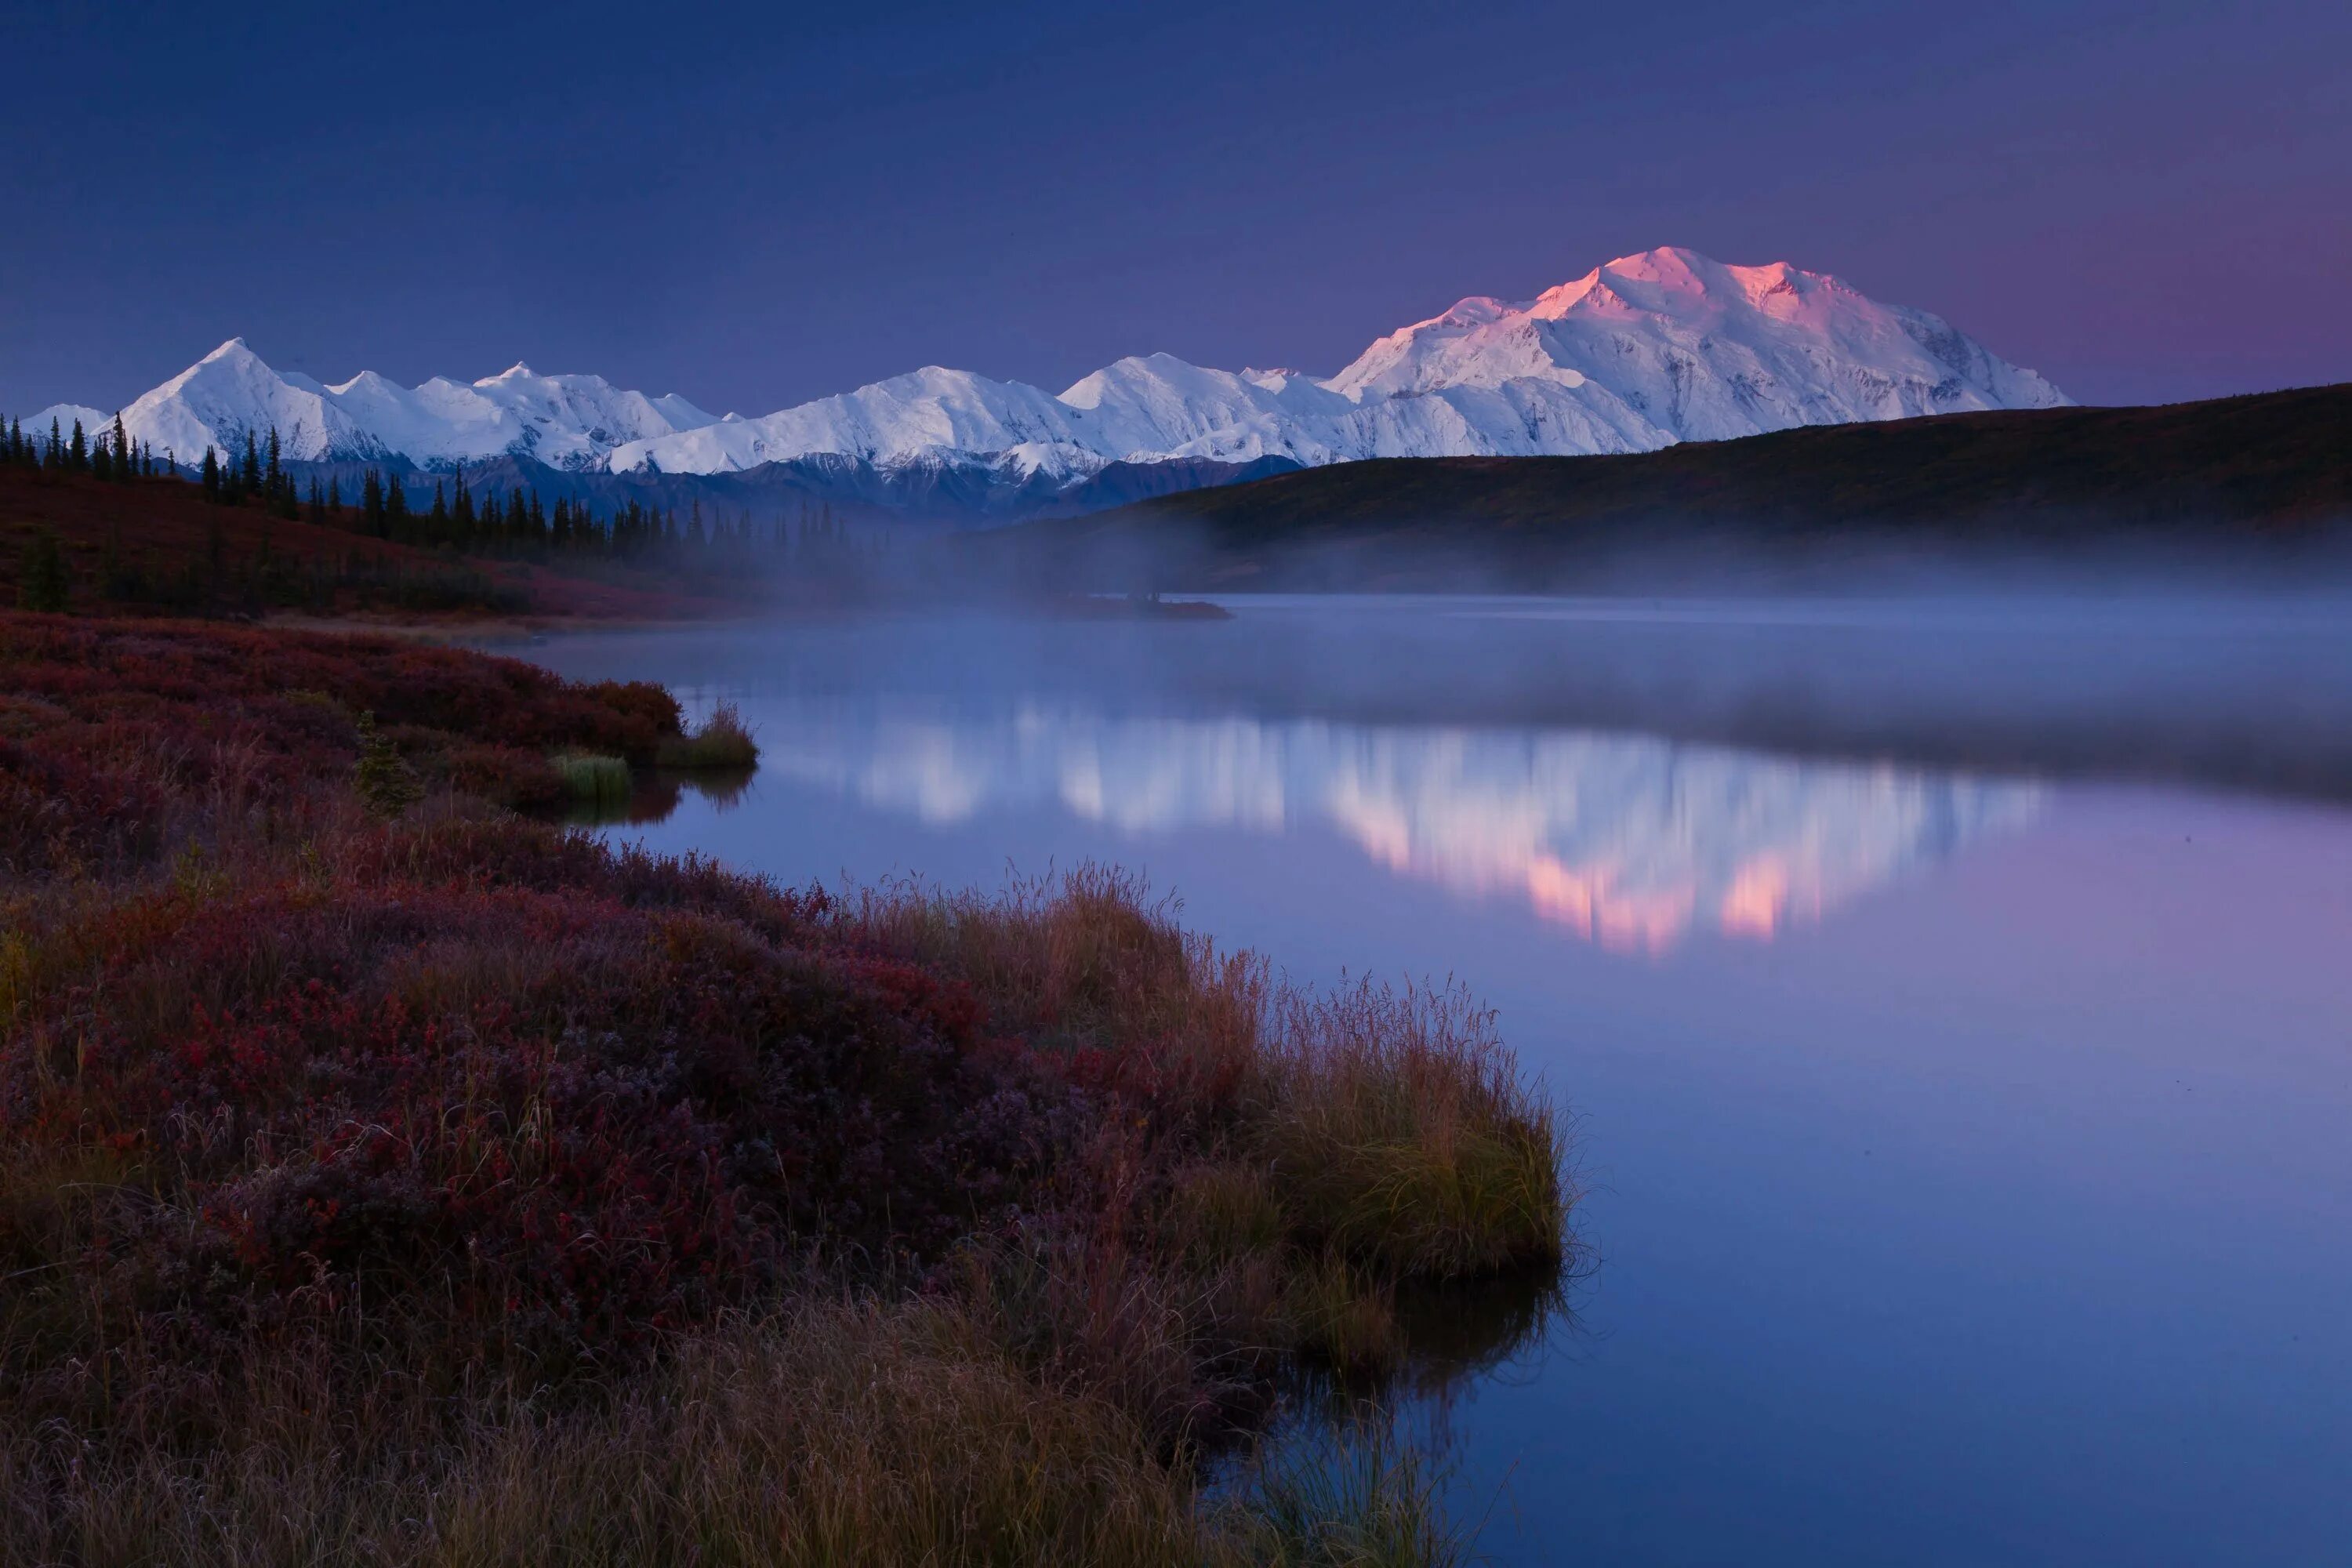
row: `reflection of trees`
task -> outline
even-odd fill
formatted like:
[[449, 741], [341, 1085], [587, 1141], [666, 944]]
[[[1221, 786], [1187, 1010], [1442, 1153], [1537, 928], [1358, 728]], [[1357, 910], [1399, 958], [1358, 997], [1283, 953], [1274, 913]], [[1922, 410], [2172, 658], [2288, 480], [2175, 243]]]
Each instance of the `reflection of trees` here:
[[688, 788], [704, 796], [718, 812], [729, 811], [746, 799], [756, 768], [719, 770], [639, 770], [634, 774], [632, 788], [625, 798], [576, 802], [565, 816], [568, 822], [581, 826], [643, 826], [662, 823], [676, 812]]

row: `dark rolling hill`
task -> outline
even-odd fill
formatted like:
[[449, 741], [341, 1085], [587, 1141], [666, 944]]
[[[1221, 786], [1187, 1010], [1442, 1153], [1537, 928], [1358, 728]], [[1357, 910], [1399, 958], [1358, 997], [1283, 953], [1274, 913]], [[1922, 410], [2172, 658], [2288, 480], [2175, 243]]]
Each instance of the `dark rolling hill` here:
[[1542, 587], [1714, 557], [1729, 565], [1788, 568], [1911, 553], [2099, 552], [2122, 543], [2189, 552], [2334, 539], [2352, 519], [2352, 384], [2172, 405], [1998, 412], [1808, 428], [1629, 456], [1370, 460], [1307, 469], [1238, 485], [1168, 495], [1084, 517], [1036, 522], [950, 543], [960, 565], [1097, 589]]
[[[1291, 470], [1298, 466], [1282, 458], [1235, 464], [1192, 458], [1111, 463], [1083, 479], [1066, 484], [1044, 474], [1012, 478], [983, 464], [950, 462], [906, 465], [886, 470], [867, 462], [823, 454], [719, 473], [608, 472], [556, 468], [512, 454], [465, 465], [463, 474], [474, 493], [531, 491], [551, 504], [560, 495], [606, 516], [631, 502], [685, 513], [697, 506], [716, 517], [749, 516], [763, 526], [823, 510], [853, 529], [928, 532], [1099, 510], [1186, 488], [1218, 486]], [[453, 482], [451, 471], [423, 469], [401, 458], [288, 463], [299, 487], [333, 478], [347, 494], [355, 494], [368, 469], [397, 468], [421, 505], [435, 485]]]

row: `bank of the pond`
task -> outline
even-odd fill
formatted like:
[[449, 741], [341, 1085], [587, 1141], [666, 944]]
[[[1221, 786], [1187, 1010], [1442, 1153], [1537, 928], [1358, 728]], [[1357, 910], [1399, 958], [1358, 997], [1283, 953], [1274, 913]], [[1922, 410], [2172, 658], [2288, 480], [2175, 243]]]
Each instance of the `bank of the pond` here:
[[1398, 1294], [1441, 1283], [1558, 1270], [1565, 1214], [1559, 1132], [1476, 1006], [1454, 993], [1293, 992], [1251, 955], [1223, 952], [1116, 872], [1088, 869], [985, 900], [901, 885], [840, 898], [604, 846], [548, 819], [579, 794], [576, 760], [740, 763], [751, 736], [723, 725], [689, 737], [660, 687], [567, 682], [518, 661], [388, 639], [21, 616], [0, 617], [0, 1530], [10, 1559], [80, 1562], [1434, 1562], [1461, 1551], [1414, 1454], [1368, 1437], [1337, 1473], [1278, 1464], [1209, 1500], [1197, 1484], [1205, 1454], [1247, 1436], [1302, 1375], [1370, 1389], [1414, 1356]]

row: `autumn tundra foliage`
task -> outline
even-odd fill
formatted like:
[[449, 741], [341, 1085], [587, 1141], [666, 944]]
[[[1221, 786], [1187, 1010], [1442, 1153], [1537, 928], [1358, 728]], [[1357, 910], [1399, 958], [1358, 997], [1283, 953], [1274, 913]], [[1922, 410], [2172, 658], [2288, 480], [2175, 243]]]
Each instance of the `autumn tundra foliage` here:
[[1268, 1463], [1216, 1489], [1200, 1483], [1302, 1380], [1363, 1387], [1413, 1363], [1403, 1297], [1446, 1282], [1557, 1274], [1565, 1220], [1559, 1131], [1475, 1007], [1453, 992], [1303, 994], [1191, 933], [1120, 875], [1089, 868], [985, 900], [904, 885], [837, 897], [612, 847], [553, 822], [581, 760], [743, 762], [757, 747], [732, 716], [691, 736], [659, 687], [566, 682], [524, 663], [392, 639], [0, 615], [0, 1561], [35, 1563], [1426, 1563], [1460, 1552], [1423, 1468], [1376, 1434], [1349, 1447], [1351, 1473]]

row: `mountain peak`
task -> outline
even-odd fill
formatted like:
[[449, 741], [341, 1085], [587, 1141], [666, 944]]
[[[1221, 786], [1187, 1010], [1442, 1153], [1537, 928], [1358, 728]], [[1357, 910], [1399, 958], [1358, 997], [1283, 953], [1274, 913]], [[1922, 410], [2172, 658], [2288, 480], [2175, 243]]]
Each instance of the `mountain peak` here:
[[[1801, 424], [1895, 418], [1981, 408], [2048, 406], [2068, 401], [2053, 386], [1944, 327], [1923, 337], [1920, 312], [1874, 303], [1835, 278], [1777, 261], [1759, 266], [1725, 265], [1687, 247], [1666, 246], [1616, 258], [1520, 305], [1493, 307], [1476, 298], [1378, 341], [1327, 384], [1364, 406], [1409, 398], [1507, 392], [1511, 412], [1475, 416], [1494, 452], [1649, 449], [1675, 440], [1727, 438]], [[1479, 435], [1447, 438], [1476, 446]]]
[[1524, 303], [1476, 293], [1381, 339], [1329, 380], [1283, 371], [1222, 372], [1157, 353], [1117, 361], [1061, 392], [936, 365], [755, 418], [718, 418], [674, 394], [655, 399], [587, 374], [543, 377], [523, 362], [471, 384], [436, 377], [413, 388], [366, 373], [337, 386], [271, 370], [237, 337], [123, 412], [133, 437], [185, 454], [277, 427], [294, 459], [398, 457], [442, 469], [511, 454], [571, 469], [706, 474], [815, 457], [877, 468], [964, 463], [1064, 477], [1104, 462], [1286, 460], [1307, 465], [1381, 457], [1552, 455], [1650, 450], [1679, 440], [1727, 438], [1801, 425], [1895, 418], [1971, 409], [2045, 407], [2068, 401], [2057, 389], [1922, 311], [1874, 302], [1832, 277], [1781, 263], [1730, 267], [1684, 247], [1666, 246], [1618, 257]]
[[1721, 264], [1686, 247], [1665, 245], [1622, 256], [1605, 263], [1602, 269], [1628, 272], [1637, 276], [1664, 271], [1693, 272], [1700, 268], [1712, 268]]

